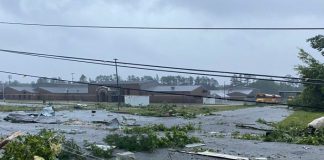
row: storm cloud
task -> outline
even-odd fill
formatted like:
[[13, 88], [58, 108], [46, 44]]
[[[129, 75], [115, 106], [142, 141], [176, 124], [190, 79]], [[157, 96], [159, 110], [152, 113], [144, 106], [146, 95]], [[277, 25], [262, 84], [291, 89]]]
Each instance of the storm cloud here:
[[[315, 35], [323, 33], [323, 31], [231, 31], [217, 30], [213, 31], [207, 30], [200, 31], [168, 30], [136, 30], [102, 29], [62, 28], [7, 25], [1, 24], [0, 29], [0, 48], [54, 54], [95, 58], [110, 60], [117, 58], [121, 61], [195, 68], [279, 75], [284, 75], [288, 74], [295, 75], [294, 66], [300, 63], [297, 57], [298, 48], [303, 48], [310, 52], [314, 52], [314, 56], [323, 60], [321, 56], [309, 47], [305, 40]], [[271, 0], [251, 0], [247, 1], [237, 0], [140, 0], [81, 0], [58, 0], [54, 1], [32, 0], [0, 0], [0, 21], [58, 24], [83, 25], [132, 26], [179, 27], [323, 27], [324, 2], [320, 0]], [[60, 77], [70, 79], [72, 71], [77, 77], [83, 74], [92, 78], [100, 74], [114, 74], [114, 68], [79, 63], [59, 61], [0, 53], [1, 57], [0, 70], [6, 70], [25, 73], [29, 73], [51, 77]], [[129, 75], [169, 75], [164, 73], [124, 69], [120, 69], [120, 73], [124, 76]], [[21, 81], [29, 81], [34, 79], [12, 76]], [[8, 75], [0, 74], [0, 80], [7, 80]]]

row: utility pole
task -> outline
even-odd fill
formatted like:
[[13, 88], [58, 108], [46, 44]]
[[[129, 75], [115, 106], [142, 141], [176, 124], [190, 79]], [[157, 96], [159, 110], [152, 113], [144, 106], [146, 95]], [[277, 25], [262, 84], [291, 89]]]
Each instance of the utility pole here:
[[8, 75], [9, 83], [9, 87], [10, 85], [10, 84], [12, 77], [11, 75]]
[[114, 60], [115, 62], [116, 78], [116, 80], [118, 91], [118, 111], [120, 107], [120, 98], [121, 90], [119, 86], [119, 79], [118, 75], [117, 62], [118, 59], [115, 58]]
[[5, 96], [4, 92], [5, 84], [4, 82], [3, 84], [0, 80], [0, 83], [2, 83], [2, 95], [3, 102], [5, 102]]
[[74, 79], [74, 74], [76, 73], [71, 73], [72, 78], [72, 82], [70, 83], [73, 83]]
[[[224, 83], [224, 96], [223, 99], [224, 97], [223, 101], [225, 102], [225, 80]], [[225, 103], [224, 102], [224, 104], [225, 104]]]

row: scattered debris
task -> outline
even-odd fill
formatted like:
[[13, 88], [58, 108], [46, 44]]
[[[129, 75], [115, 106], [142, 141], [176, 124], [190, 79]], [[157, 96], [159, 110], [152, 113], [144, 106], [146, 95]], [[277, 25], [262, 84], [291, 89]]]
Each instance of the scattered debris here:
[[193, 152], [181, 151], [177, 151], [177, 152], [189, 154], [196, 155], [207, 156], [209, 157], [218, 158], [232, 160], [249, 160], [249, 158], [245, 157], [236, 156], [232, 155], [217, 153], [208, 151], [200, 152]]
[[135, 159], [135, 154], [132, 152], [124, 152], [122, 153], [117, 153], [116, 156], [116, 160], [135, 160], [136, 158]]
[[4, 120], [8, 121], [12, 123], [34, 123], [51, 124], [58, 124], [63, 123], [55, 118], [42, 116], [36, 117], [32, 114], [26, 114], [10, 113], [9, 115], [4, 118]]
[[44, 107], [42, 111], [39, 115], [40, 116], [44, 116], [48, 117], [55, 116], [55, 112], [53, 108], [54, 107], [49, 105], [45, 107]]
[[121, 124], [120, 123], [117, 118], [115, 118], [109, 121], [103, 120], [105, 121], [92, 121], [92, 123], [100, 124], [104, 124], [104, 125], [108, 126], [109, 129], [119, 129]]
[[122, 116], [123, 121], [121, 123], [126, 126], [138, 126], [138, 124], [136, 124], [136, 119], [132, 118], [127, 118], [124, 116]]
[[55, 130], [61, 133], [72, 134], [83, 134], [87, 132], [83, 130], [73, 129], [57, 129], [59, 130]]
[[[105, 151], [112, 150], [110, 149], [114, 149], [117, 147], [115, 146], [106, 145], [94, 144], [95, 146]], [[91, 149], [91, 146], [89, 146], [85, 148], [90, 149]]]
[[94, 116], [96, 112], [95, 110], [92, 110], [91, 113], [92, 116]]
[[119, 129], [120, 127], [120, 123], [117, 118], [116, 118], [112, 119], [112, 120], [108, 122], [108, 125], [110, 129]]
[[314, 133], [316, 129], [317, 130], [323, 128], [324, 128], [324, 116], [319, 118], [313, 120], [313, 121], [308, 124], [308, 128], [309, 128], [311, 133]]
[[310, 149], [310, 147], [305, 146], [301, 147], [306, 150]]
[[34, 156], [33, 159], [34, 160], [46, 160], [43, 158], [38, 156]]
[[37, 123], [36, 120], [37, 119], [33, 116], [31, 116], [23, 114], [13, 113], [11, 113], [3, 119], [6, 121], [8, 121], [14, 123]]
[[208, 151], [203, 151], [205, 152], [197, 152], [198, 155], [208, 156], [212, 157], [216, 157], [221, 158], [233, 160], [248, 160], [248, 158], [244, 157], [235, 156], [226, 154], [222, 154]]
[[253, 158], [253, 160], [267, 160], [267, 158], [263, 157], [256, 157], [258, 158]]
[[199, 143], [194, 143], [192, 144], [188, 144], [184, 146], [187, 148], [191, 148], [204, 146], [207, 144]]
[[248, 129], [258, 130], [263, 131], [268, 131], [266, 132], [274, 131], [271, 129], [269, 129], [257, 127], [254, 126], [255, 124], [250, 125], [252, 124], [235, 124], [236, 127]]
[[4, 120], [9, 121], [13, 123], [40, 123], [49, 124], [53, 124], [62, 123], [53, 118], [48, 118], [55, 116], [55, 112], [53, 108], [53, 106], [49, 105], [45, 107], [44, 107], [42, 111], [38, 114], [25, 114], [25, 112], [19, 113], [10, 113], [6, 118], [5, 116]]
[[86, 123], [78, 119], [70, 119], [67, 121], [63, 123], [66, 125], [85, 125]]
[[77, 104], [72, 108], [77, 109], [83, 109], [87, 107], [87, 105], [85, 104]]

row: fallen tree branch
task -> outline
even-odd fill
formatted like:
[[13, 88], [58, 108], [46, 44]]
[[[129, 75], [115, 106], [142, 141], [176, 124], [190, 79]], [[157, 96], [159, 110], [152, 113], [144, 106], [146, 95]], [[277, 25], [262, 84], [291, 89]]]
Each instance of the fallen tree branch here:
[[1, 149], [12, 140], [19, 136], [23, 135], [24, 134], [20, 131], [16, 131], [18, 132], [15, 132], [5, 139], [0, 142], [0, 149]]

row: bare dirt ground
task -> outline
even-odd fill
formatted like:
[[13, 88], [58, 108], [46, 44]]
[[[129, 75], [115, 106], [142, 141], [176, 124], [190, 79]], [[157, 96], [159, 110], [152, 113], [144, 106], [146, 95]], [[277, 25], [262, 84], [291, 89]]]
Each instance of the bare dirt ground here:
[[[64, 124], [50, 124], [30, 123], [26, 124], [20, 123], [11, 123], [3, 120], [9, 113], [0, 112], [0, 135], [7, 135], [15, 131], [21, 131], [31, 133], [37, 133], [42, 128], [68, 131], [75, 129], [81, 132], [76, 134], [65, 133], [66, 138], [72, 138], [82, 145], [84, 140], [91, 142], [95, 142], [99, 144], [104, 144], [102, 140], [107, 134], [111, 133], [105, 125], [100, 125], [89, 123], [95, 121], [111, 120], [115, 118], [122, 120], [122, 116], [129, 118], [135, 118], [138, 124], [142, 125], [151, 124], [164, 124], [168, 126], [179, 124], [184, 124], [193, 123], [201, 125], [202, 130], [190, 134], [197, 136], [203, 140], [206, 145], [205, 147], [221, 153], [235, 155], [252, 158], [257, 157], [265, 157], [269, 159], [320, 159], [324, 157], [324, 146], [312, 146], [292, 144], [269, 142], [242, 140], [231, 138], [230, 134], [235, 131], [242, 133], [265, 133], [262, 131], [238, 128], [234, 125], [238, 123], [254, 124], [260, 127], [268, 127], [254, 122], [261, 118], [267, 121], [275, 122], [280, 121], [292, 113], [292, 110], [287, 110], [285, 106], [270, 106], [266, 107], [259, 107], [243, 109], [231, 111], [218, 112], [210, 116], [203, 116], [193, 119], [186, 119], [174, 117], [149, 117], [121, 114], [108, 112], [103, 110], [98, 110], [93, 116], [89, 110], [59, 111], [54, 118], [64, 122], [68, 121], [76, 123]], [[189, 155], [170, 151], [167, 149], [160, 149], [152, 153], [138, 152], [136, 155], [137, 159], [156, 159], [160, 160], [171, 159], [211, 159], [207, 157]], [[214, 136], [220, 134], [224, 136]]]

